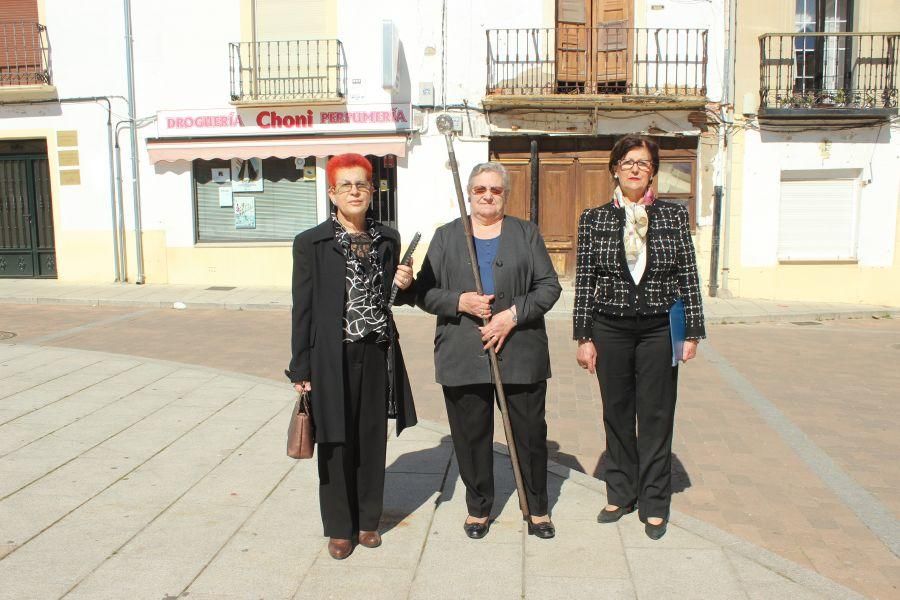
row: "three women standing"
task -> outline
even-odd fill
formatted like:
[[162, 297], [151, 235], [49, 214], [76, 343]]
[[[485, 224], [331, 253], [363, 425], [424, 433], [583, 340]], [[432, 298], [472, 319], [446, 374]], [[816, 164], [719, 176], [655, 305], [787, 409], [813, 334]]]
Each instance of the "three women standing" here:
[[[470, 538], [478, 539], [488, 534], [490, 515], [494, 499], [493, 452], [494, 387], [487, 349], [493, 347], [498, 353], [506, 398], [530, 513], [529, 533], [545, 539], [556, 534], [548, 513], [545, 403], [546, 381], [551, 375], [544, 315], [557, 300], [562, 290], [541, 236], [536, 225], [504, 214], [509, 188], [508, 174], [500, 163], [483, 163], [474, 167], [467, 183], [471, 222], [484, 295], [477, 294], [466, 246], [466, 234], [461, 218], [437, 228], [416, 281], [419, 307], [437, 316], [435, 340], [436, 381], [442, 385], [453, 442], [461, 477], [466, 487], [468, 514], [463, 528]], [[482, 326], [482, 318], [491, 318], [487, 326]]]
[[[378, 527], [383, 505], [389, 390], [396, 408], [397, 433], [417, 423], [412, 395], [388, 305], [392, 282], [400, 289], [395, 302], [413, 304], [415, 296], [409, 289], [413, 280], [411, 267], [400, 265], [400, 238], [397, 231], [366, 217], [373, 193], [371, 164], [360, 154], [342, 154], [330, 159], [327, 166], [328, 194], [334, 208], [330, 219], [296, 236], [293, 247], [292, 314], [292, 358], [286, 374], [298, 392], [310, 391], [316, 429], [320, 506], [325, 535], [330, 537], [328, 548], [333, 559], [344, 559], [352, 552], [355, 537], [362, 546], [377, 547], [381, 542]], [[389, 386], [387, 357], [393, 356], [393, 378]]]
[[606, 479], [609, 504], [597, 515], [600, 523], [611, 523], [637, 508], [647, 536], [657, 540], [665, 534], [671, 498], [671, 453], [678, 370], [673, 361], [668, 311], [679, 297], [684, 303], [686, 340], [680, 361], [691, 360], [705, 332], [699, 281], [687, 210], [683, 206], [657, 200], [650, 185], [659, 168], [659, 147], [647, 138], [628, 136], [618, 140], [611, 153], [609, 169], [616, 183], [612, 202], [584, 211], [579, 222], [574, 312], [574, 337], [578, 342], [577, 363], [598, 376], [601, 391], [607, 447]]

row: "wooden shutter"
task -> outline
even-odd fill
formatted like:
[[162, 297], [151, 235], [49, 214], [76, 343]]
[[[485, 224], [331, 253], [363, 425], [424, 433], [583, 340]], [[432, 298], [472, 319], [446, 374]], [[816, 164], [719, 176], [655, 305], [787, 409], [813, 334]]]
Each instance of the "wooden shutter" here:
[[825, 179], [821, 180], [782, 181], [779, 211], [778, 260], [850, 260], [856, 258], [857, 228], [858, 181], [854, 179]]
[[38, 22], [38, 9], [37, 0], [0, 0], [0, 22], [22, 21], [31, 22]]

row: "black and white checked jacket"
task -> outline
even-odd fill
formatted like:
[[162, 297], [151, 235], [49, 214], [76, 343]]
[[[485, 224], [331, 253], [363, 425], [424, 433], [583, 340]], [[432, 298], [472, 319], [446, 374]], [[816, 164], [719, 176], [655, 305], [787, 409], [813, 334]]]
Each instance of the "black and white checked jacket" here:
[[598, 313], [614, 316], [654, 315], [666, 313], [678, 297], [684, 298], [687, 338], [705, 338], [705, 329], [699, 280], [687, 209], [680, 205], [658, 200], [647, 207], [649, 225], [646, 244], [647, 263], [640, 285], [634, 283], [627, 265], [623, 237], [625, 222], [624, 208], [615, 208], [613, 202], [584, 211], [579, 219], [574, 312], [574, 339], [591, 338], [593, 314]]

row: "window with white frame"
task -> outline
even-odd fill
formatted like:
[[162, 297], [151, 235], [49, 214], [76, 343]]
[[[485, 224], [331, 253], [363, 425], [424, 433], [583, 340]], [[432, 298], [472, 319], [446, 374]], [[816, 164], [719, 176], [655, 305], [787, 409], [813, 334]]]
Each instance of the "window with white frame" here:
[[779, 226], [777, 256], [779, 261], [836, 261], [855, 260], [857, 256], [860, 170], [855, 169], [814, 171], [782, 171], [779, 209]]

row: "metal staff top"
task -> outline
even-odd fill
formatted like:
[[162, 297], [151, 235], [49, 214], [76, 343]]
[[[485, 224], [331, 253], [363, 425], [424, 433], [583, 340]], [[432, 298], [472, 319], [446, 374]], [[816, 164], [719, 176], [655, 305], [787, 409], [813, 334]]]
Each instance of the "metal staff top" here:
[[[411, 265], [412, 255], [417, 246], [421, 237], [421, 233], [417, 231], [414, 235], [407, 249], [402, 258], [400, 264], [407, 266]], [[396, 284], [392, 284], [391, 292], [388, 304], [388, 309], [393, 307], [399, 289]]]

